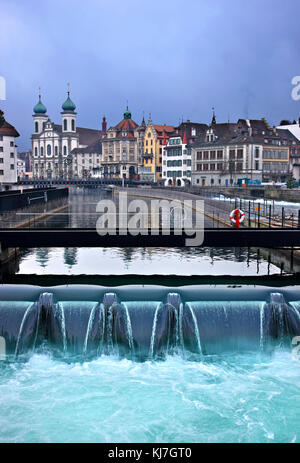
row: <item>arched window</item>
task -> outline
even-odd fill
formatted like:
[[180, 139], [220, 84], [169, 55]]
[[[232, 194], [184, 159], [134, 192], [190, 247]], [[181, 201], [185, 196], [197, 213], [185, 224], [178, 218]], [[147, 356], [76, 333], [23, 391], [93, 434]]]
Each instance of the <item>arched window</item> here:
[[41, 156], [43, 156], [44, 152], [43, 146], [42, 148], [41, 146], [40, 151]]
[[64, 125], [64, 131], [67, 131], [67, 119], [64, 119], [63, 123]]
[[75, 131], [75, 121], [76, 120], [72, 119], [72, 131]]
[[55, 146], [55, 156], [59, 155], [58, 154], [58, 148], [59, 147]]
[[47, 155], [51, 155], [51, 146], [49, 143], [47, 146]]
[[35, 147], [34, 151], [36, 158], [38, 155], [37, 147]]
[[67, 148], [65, 145], [63, 149], [63, 153], [66, 157], [67, 153]]
[[35, 131], [37, 134], [39, 130], [38, 129], [38, 123], [36, 120], [35, 125]]

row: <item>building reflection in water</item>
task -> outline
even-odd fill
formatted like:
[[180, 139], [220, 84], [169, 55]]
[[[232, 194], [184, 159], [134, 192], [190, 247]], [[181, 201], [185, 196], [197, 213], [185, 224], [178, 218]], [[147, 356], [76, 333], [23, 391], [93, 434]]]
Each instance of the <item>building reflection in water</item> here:
[[69, 267], [69, 269], [70, 269], [77, 264], [77, 258], [78, 248], [64, 248], [64, 261], [65, 265]]
[[50, 249], [48, 248], [37, 248], [35, 252], [36, 256], [36, 260], [40, 265], [43, 269], [44, 268], [46, 267], [49, 260], [50, 255]]

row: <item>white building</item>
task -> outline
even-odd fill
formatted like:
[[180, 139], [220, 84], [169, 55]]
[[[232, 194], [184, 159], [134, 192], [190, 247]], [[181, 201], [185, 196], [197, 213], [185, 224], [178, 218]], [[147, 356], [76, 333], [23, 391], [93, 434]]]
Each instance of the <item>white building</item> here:
[[41, 94], [37, 104], [34, 108], [33, 120], [34, 126], [34, 132], [32, 136], [32, 162], [33, 178], [51, 179], [66, 178], [81, 175], [80, 173], [77, 152], [73, 162], [72, 150], [82, 149], [84, 155], [84, 149], [100, 141], [103, 131], [99, 130], [77, 127], [76, 118], [75, 105], [70, 98], [69, 90], [67, 99], [62, 106], [62, 124], [60, 125], [53, 123], [46, 114], [47, 110], [41, 100]]
[[162, 158], [162, 178], [164, 181], [165, 186], [185, 186], [191, 182], [192, 162], [191, 149], [187, 147], [187, 143], [186, 134], [184, 133], [183, 139], [179, 135], [170, 137], [167, 144], [163, 147]]
[[16, 166], [17, 158], [17, 146], [15, 143], [15, 138], [20, 136], [16, 129], [5, 120], [3, 111], [0, 110], [0, 190], [10, 189], [17, 181], [17, 170]]

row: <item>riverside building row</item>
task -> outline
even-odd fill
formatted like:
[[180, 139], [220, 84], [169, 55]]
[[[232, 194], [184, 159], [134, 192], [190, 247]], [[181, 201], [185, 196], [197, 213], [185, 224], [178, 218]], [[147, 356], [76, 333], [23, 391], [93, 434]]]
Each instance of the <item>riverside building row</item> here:
[[[76, 106], [71, 99], [69, 89], [67, 99], [62, 105], [61, 125], [51, 122], [39, 93], [39, 99], [34, 108], [31, 158], [30, 162], [33, 178], [45, 179], [105, 177], [138, 179], [151, 182], [158, 182], [168, 186], [183, 186], [191, 184], [201, 186], [227, 186], [263, 182], [285, 182], [292, 172], [298, 181], [300, 177], [300, 122], [284, 126], [270, 127], [265, 119], [257, 120], [240, 119], [235, 123], [217, 123], [214, 112], [210, 125], [195, 123], [188, 120], [178, 125], [154, 124], [150, 116], [147, 125], [144, 120], [139, 124], [132, 119], [132, 114], [127, 107], [120, 122], [116, 125], [108, 128], [105, 117], [103, 117], [101, 130], [77, 127], [77, 119]], [[19, 135], [15, 128], [7, 123], [1, 112], [0, 123], [0, 182], [1, 186], [16, 183], [17, 175], [21, 178], [28, 171], [22, 158], [17, 158], [15, 139]]]

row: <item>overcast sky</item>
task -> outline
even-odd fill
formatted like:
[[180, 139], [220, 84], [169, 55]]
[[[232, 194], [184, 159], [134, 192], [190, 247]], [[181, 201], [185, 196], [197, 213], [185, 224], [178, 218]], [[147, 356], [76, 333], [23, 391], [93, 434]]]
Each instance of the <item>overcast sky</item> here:
[[235, 121], [239, 118], [266, 118], [272, 126], [284, 118], [293, 119], [300, 115], [300, 102], [291, 98], [291, 78], [300, 74], [300, 0], [209, 0], [152, 0], [146, 3], [139, 0], [8, 0], [0, 0], [0, 76], [5, 76], [7, 88], [7, 100], [0, 103], [8, 121], [16, 126], [21, 135], [18, 141], [20, 150], [31, 148], [32, 119], [33, 107], [37, 101], [38, 87], [42, 87], [42, 100], [52, 121], [60, 123], [61, 105], [66, 97], [67, 81], [71, 86], [71, 97], [77, 107], [79, 127], [100, 128], [102, 116], [106, 115], [109, 126], [117, 124], [122, 119], [127, 99], [134, 120], [140, 124], [144, 110], [146, 122], [150, 112], [154, 123], [178, 124], [181, 118], [208, 123], [211, 118], [211, 108], [215, 106], [217, 122]]

